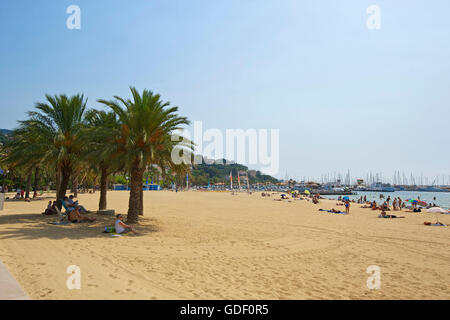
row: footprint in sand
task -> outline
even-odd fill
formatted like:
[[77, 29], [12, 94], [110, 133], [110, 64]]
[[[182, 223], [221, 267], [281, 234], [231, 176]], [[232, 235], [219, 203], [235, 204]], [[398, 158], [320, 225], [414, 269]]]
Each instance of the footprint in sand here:
[[45, 297], [53, 292], [54, 290], [47, 288], [46, 288], [41, 291], [43, 291], [40, 295], [40, 297]]

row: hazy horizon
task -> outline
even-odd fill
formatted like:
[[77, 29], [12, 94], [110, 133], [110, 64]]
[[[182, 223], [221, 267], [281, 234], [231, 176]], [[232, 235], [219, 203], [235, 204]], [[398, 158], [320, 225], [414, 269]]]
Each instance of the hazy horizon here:
[[[3, 98], [0, 104], [0, 128], [13, 129], [37, 103], [45, 100], [45, 94], [84, 94], [89, 100], [89, 107], [101, 108], [96, 99], [111, 99], [113, 95], [129, 97], [129, 86], [150, 89], [180, 108], [179, 112], [193, 122], [201, 120], [205, 129], [280, 129], [280, 164], [277, 178], [319, 178], [324, 174], [340, 173], [344, 175], [350, 170], [352, 178], [365, 178], [367, 172], [380, 173], [391, 178], [395, 171], [425, 176], [432, 181], [437, 175], [449, 178], [450, 106], [450, 23], [448, 16], [450, 2], [442, 0], [432, 2], [422, 1], [310, 1], [282, 0], [262, 3], [256, 0], [240, 1], [133, 1], [133, 5], [127, 2], [95, 1], [33, 1], [0, 2], [0, 32], [2, 39], [0, 50], [0, 92]], [[70, 30], [66, 27], [67, 7], [74, 4], [81, 8], [81, 30]], [[381, 30], [367, 29], [367, 7], [375, 4], [381, 8]]]

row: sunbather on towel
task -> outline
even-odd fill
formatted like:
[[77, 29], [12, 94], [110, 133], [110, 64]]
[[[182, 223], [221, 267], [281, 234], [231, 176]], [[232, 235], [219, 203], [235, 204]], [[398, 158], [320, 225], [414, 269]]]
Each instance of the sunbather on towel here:
[[439, 222], [437, 222], [434, 224], [433, 224], [430, 222], [424, 222], [424, 225], [433, 226], [446, 226], [446, 225], [438, 221]]
[[387, 216], [385, 211], [382, 211], [380, 215], [379, 214], [378, 218], [405, 218], [404, 216], [388, 215]]
[[333, 208], [331, 210], [319, 209], [319, 211], [324, 211], [332, 213], [344, 213], [344, 212], [337, 210]]

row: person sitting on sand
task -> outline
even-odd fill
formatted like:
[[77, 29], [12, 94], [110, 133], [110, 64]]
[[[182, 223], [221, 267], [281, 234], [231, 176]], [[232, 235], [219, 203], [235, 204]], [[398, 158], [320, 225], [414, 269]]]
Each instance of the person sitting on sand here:
[[74, 208], [79, 208], [79, 211], [82, 213], [87, 213], [88, 211], [81, 205], [79, 205], [78, 201], [74, 201], [74, 196], [72, 195], [71, 194], [67, 200], [67, 206]]
[[96, 220], [95, 218], [91, 218], [84, 216], [82, 216], [79, 212], [79, 208], [76, 208], [74, 209], [68, 213], [68, 219], [69, 221], [74, 223], [78, 222], [78, 223], [86, 221], [90, 222], [94, 222]]
[[390, 209], [388, 203], [385, 201], [381, 207], [381, 210], [386, 211], [390, 211]]
[[389, 215], [388, 216], [384, 210], [383, 210], [379, 216], [377, 217], [380, 218], [406, 218], [403, 216]]
[[52, 201], [49, 201], [47, 208], [42, 214], [45, 215], [53, 215], [57, 214], [57, 212], [55, 208], [56, 206], [56, 201], [53, 201], [53, 204]]
[[124, 234], [130, 232], [137, 234], [136, 230], [131, 226], [128, 225], [123, 222], [123, 215], [119, 214], [117, 215], [117, 219], [115, 223], [115, 230], [117, 234]]
[[372, 210], [377, 210], [378, 209], [376, 201], [373, 201], [372, 205], [371, 206]]

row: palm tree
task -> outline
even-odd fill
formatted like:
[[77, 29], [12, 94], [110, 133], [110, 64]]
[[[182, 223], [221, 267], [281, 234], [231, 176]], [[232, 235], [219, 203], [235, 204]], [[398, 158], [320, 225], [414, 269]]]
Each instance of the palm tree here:
[[54, 96], [46, 95], [46, 103], [36, 103], [35, 107], [37, 111], [28, 112], [29, 119], [20, 123], [29, 128], [38, 136], [41, 142], [40, 147], [45, 147], [45, 153], [41, 155], [40, 160], [55, 164], [57, 175], [60, 177], [57, 182], [57, 196], [58, 206], [61, 207], [61, 200], [65, 196], [72, 172], [78, 161], [84, 145], [81, 139], [81, 133], [83, 129], [83, 117], [86, 107], [87, 100], [85, 100], [83, 95], [78, 94], [71, 97], [64, 95]]
[[162, 101], [160, 95], [154, 93], [148, 90], [144, 90], [141, 95], [135, 88], [131, 87], [132, 99], [124, 99], [115, 95], [115, 101], [97, 100], [101, 103], [111, 108], [116, 114], [120, 123], [120, 127], [116, 140], [117, 153], [115, 157], [123, 164], [125, 169], [130, 173], [130, 193], [127, 223], [134, 223], [138, 222], [139, 213], [143, 211], [142, 193], [143, 183], [143, 175], [149, 164], [155, 163], [163, 167], [172, 162], [170, 157], [171, 151], [177, 145], [170, 139], [174, 131], [180, 129], [182, 125], [188, 125], [190, 121], [185, 117], [180, 117], [177, 113], [179, 107], [170, 107], [170, 103]]
[[109, 112], [94, 110], [89, 110], [86, 114], [85, 118], [86, 126], [85, 134], [87, 143], [87, 150], [85, 156], [87, 162], [93, 164], [93, 166], [99, 169], [100, 173], [100, 193], [99, 210], [103, 210], [107, 208], [107, 183], [109, 175], [119, 166], [114, 160], [117, 153], [117, 149], [116, 138], [119, 134], [120, 125], [118, 123], [116, 115], [113, 111]]
[[21, 121], [19, 127], [12, 132], [8, 145], [8, 152], [4, 161], [10, 166], [14, 168], [22, 168], [26, 173], [27, 178], [25, 198], [29, 198], [32, 182], [32, 176], [33, 168], [35, 171], [35, 178], [34, 189], [36, 192], [38, 188], [39, 168], [42, 163], [42, 159], [46, 151], [46, 143], [35, 129], [35, 128], [26, 121]]

